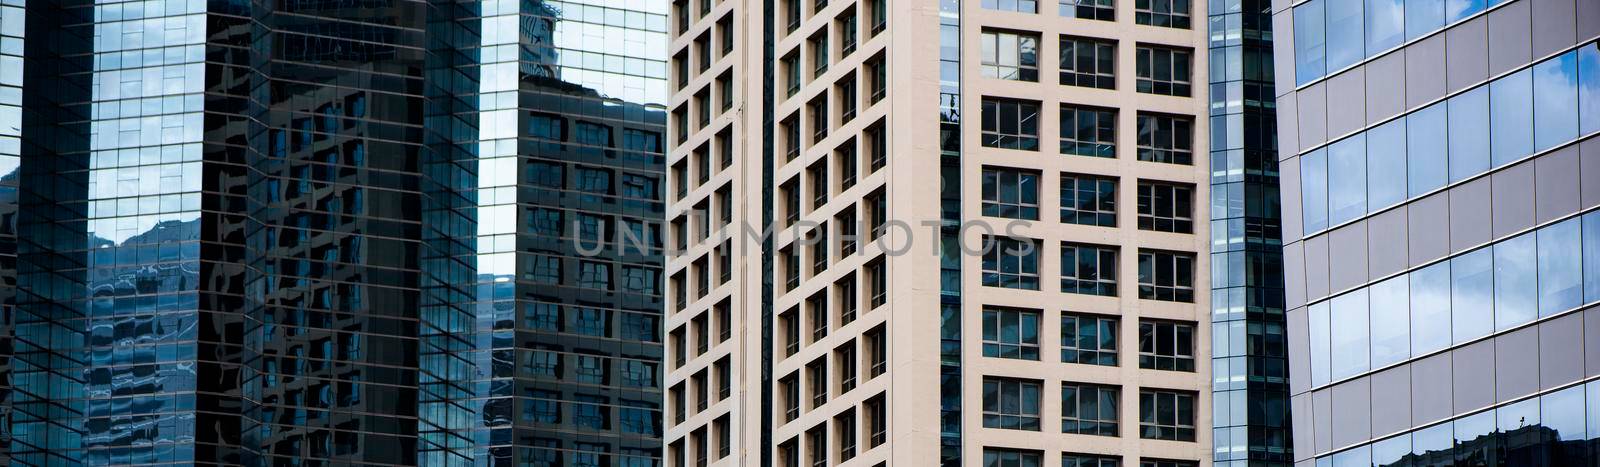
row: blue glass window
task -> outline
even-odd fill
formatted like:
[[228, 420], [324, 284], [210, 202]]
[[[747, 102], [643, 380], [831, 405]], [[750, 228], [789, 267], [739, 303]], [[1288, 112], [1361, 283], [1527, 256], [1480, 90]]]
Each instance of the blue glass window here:
[[1452, 448], [1454, 443], [1453, 428], [1450, 423], [1442, 423], [1432, 427], [1412, 432], [1412, 451], [1414, 455], [1413, 465], [1422, 466], [1446, 466], [1454, 464]]
[[1325, 301], [1311, 305], [1307, 307], [1311, 362], [1312, 382], [1315, 387], [1328, 383], [1331, 379], [1330, 359], [1332, 352], [1330, 337], [1330, 327], [1329, 302]]
[[1578, 51], [1578, 65], [1580, 81], [1579, 90], [1579, 109], [1581, 121], [1581, 133], [1585, 134], [1596, 131], [1600, 131], [1600, 47], [1592, 43], [1582, 47]]
[[1536, 318], [1538, 313], [1537, 296], [1537, 259], [1536, 236], [1530, 233], [1500, 242], [1493, 246], [1495, 276], [1494, 293], [1496, 330], [1502, 330], [1531, 321]]
[[1351, 449], [1338, 453], [1333, 456], [1333, 467], [1371, 467], [1371, 463], [1370, 446], [1362, 446], [1357, 448]]
[[1491, 137], [1493, 165], [1498, 167], [1532, 153], [1533, 145], [1533, 95], [1531, 73], [1527, 68], [1516, 73], [1493, 81], [1490, 86], [1491, 104]]
[[[1401, 276], [1374, 285], [1370, 288], [1371, 352], [1372, 367], [1377, 368], [1401, 361], [1410, 356], [1409, 278]], [[1440, 327], [1440, 323], [1428, 323], [1429, 327]]]
[[[1584, 265], [1600, 265], [1600, 213], [1592, 213], [1582, 216], [1582, 253]], [[1592, 266], [1584, 269], [1584, 295], [1585, 301], [1600, 300], [1600, 267]]]
[[1301, 181], [1304, 231], [1308, 233], [1321, 231], [1328, 227], [1328, 186], [1326, 153], [1323, 149], [1319, 149], [1301, 156]]
[[1582, 304], [1583, 270], [1582, 256], [1571, 253], [1581, 251], [1581, 220], [1572, 219], [1540, 229], [1537, 233], [1538, 257], [1539, 316], [1547, 316]]
[[1448, 148], [1450, 181], [1455, 182], [1488, 170], [1490, 166], [1489, 89], [1484, 86], [1453, 97], [1447, 102], [1449, 126], [1448, 133]]
[[[1573, 387], [1560, 391], [1542, 396], [1539, 401], [1540, 409], [1540, 421], [1543, 426], [1555, 431], [1557, 438], [1564, 442], [1577, 442], [1587, 438], [1587, 433], [1585, 415], [1585, 396], [1583, 387]], [[1563, 462], [1553, 465], [1568, 465]]]
[[1332, 73], [1357, 62], [1365, 57], [1363, 18], [1364, 2], [1356, 0], [1329, 0], [1325, 2], [1326, 13], [1327, 65], [1328, 73]]
[[1439, 143], [1447, 140], [1447, 119], [1446, 104], [1441, 103], [1420, 110], [1406, 117], [1405, 129], [1407, 134], [1406, 152], [1407, 158], [1408, 196], [1417, 196], [1448, 184], [1449, 177], [1448, 172], [1449, 162], [1445, 144]]
[[1404, 14], [1405, 18], [1406, 40], [1415, 39], [1439, 29], [1444, 26], [1445, 6], [1445, 0], [1405, 0], [1405, 9]]
[[1576, 53], [1567, 53], [1535, 65], [1532, 69], [1534, 117], [1534, 151], [1542, 151], [1571, 140], [1577, 137], [1579, 128], [1578, 89], [1578, 61]]
[[1484, 248], [1450, 260], [1451, 285], [1452, 334], [1454, 343], [1462, 343], [1489, 334], [1494, 327], [1493, 274], [1493, 255], [1491, 249]]
[[1458, 419], [1452, 423], [1453, 427], [1455, 444], [1455, 453], [1458, 459], [1468, 460], [1464, 465], [1472, 465], [1471, 459], [1477, 459], [1487, 465], [1501, 465], [1497, 460], [1498, 456], [1500, 436], [1496, 428], [1496, 419], [1494, 411], [1487, 411], [1479, 414]]
[[1333, 352], [1331, 362], [1331, 377], [1336, 380], [1362, 373], [1370, 368], [1369, 345], [1368, 289], [1361, 289], [1333, 299], [1330, 319], [1331, 329], [1330, 339]]
[[1405, 14], [1403, 0], [1366, 0], [1365, 16], [1366, 50], [1368, 54], [1375, 54], [1399, 45], [1405, 38]]
[[1407, 191], [1406, 124], [1405, 119], [1397, 119], [1366, 132], [1367, 184], [1367, 205], [1370, 210], [1374, 211], [1405, 200]]
[[1485, 6], [1484, 0], [1445, 0], [1445, 11], [1446, 23], [1452, 23], [1460, 20], [1484, 10]]
[[1358, 218], [1366, 213], [1367, 176], [1364, 134], [1359, 134], [1333, 144], [1328, 148], [1328, 174], [1329, 224], [1335, 225]]
[[1324, 27], [1324, 0], [1312, 0], [1294, 8], [1292, 15], [1294, 20], [1296, 75], [1297, 84], [1303, 84], [1322, 77], [1327, 72], [1327, 40]]
[[1377, 442], [1372, 445], [1371, 454], [1374, 465], [1383, 466], [1406, 466], [1411, 465], [1404, 460], [1412, 453], [1411, 435], [1407, 433]]

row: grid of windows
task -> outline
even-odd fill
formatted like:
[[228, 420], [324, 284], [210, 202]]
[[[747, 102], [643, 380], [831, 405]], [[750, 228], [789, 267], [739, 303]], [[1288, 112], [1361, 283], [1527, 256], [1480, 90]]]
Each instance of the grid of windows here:
[[982, 103], [981, 127], [982, 131], [981, 145], [988, 147], [1036, 151], [1038, 147], [1038, 117], [1040, 105], [1037, 101], [984, 97]]
[[1062, 432], [1066, 433], [1105, 436], [1118, 436], [1119, 429], [1118, 418], [1118, 400], [1121, 389], [1112, 386], [1072, 383], [1062, 383]]
[[1136, 24], [1186, 29], [1190, 29], [1190, 10], [1191, 6], [1189, 0], [1135, 0], [1135, 20]]
[[1191, 253], [1156, 250], [1141, 250], [1139, 254], [1139, 297], [1143, 299], [1183, 302], [1194, 302], [1193, 276], [1195, 256]]
[[[1061, 36], [1059, 40], [1059, 84], [1104, 89], [1115, 89], [1115, 41], [1073, 36]], [[1095, 0], [1082, 0], [1086, 2]]]
[[986, 307], [983, 311], [983, 355], [987, 357], [1032, 360], [1039, 360], [1039, 331], [1041, 316], [1040, 311], [1034, 310], [994, 307]]
[[1140, 339], [1139, 362], [1140, 368], [1175, 371], [1195, 372], [1194, 343], [1195, 326], [1191, 324], [1160, 321], [1140, 321]]
[[1061, 251], [1061, 291], [1065, 293], [1073, 293], [1104, 296], [1116, 296], [1117, 248], [1108, 246], [1072, 243], [1063, 243]]
[[1180, 441], [1195, 441], [1195, 393], [1152, 389], [1143, 389], [1140, 393], [1140, 426], [1141, 438]]
[[1039, 204], [1038, 199], [1038, 181], [1039, 175], [1035, 172], [1008, 168], [984, 167], [982, 175], [982, 214], [986, 216], [1034, 220], [1038, 219]]
[[1061, 178], [1060, 197], [1060, 221], [1066, 223], [1110, 227], [1116, 227], [1116, 179], [1078, 174], [1063, 174]]
[[1062, 105], [1060, 112], [1060, 153], [1069, 155], [1112, 158], [1116, 157], [1116, 110], [1080, 106]]
[[1061, 362], [1110, 366], [1118, 365], [1117, 353], [1118, 349], [1117, 340], [1118, 322], [1116, 318], [1081, 314], [1063, 314], [1061, 321]]
[[1040, 398], [1042, 385], [1040, 381], [986, 376], [983, 379], [983, 400], [982, 411], [983, 427], [990, 428], [1035, 431], [1040, 431]]
[[1005, 237], [985, 236], [982, 270], [982, 286], [1035, 290], [1039, 289], [1039, 279], [1038, 258], [1040, 249], [1037, 241], [1030, 239], [1020, 239]]
[[1189, 97], [1191, 92], [1191, 69], [1192, 51], [1141, 44], [1136, 49], [1136, 88], [1138, 92], [1165, 95]]
[[1143, 161], [1189, 165], [1193, 164], [1192, 121], [1190, 117], [1151, 113], [1140, 113], [1137, 118], [1138, 128], [1138, 160]]
[[1075, 17], [1081, 19], [1088, 19], [1106, 21], [1115, 21], [1115, 0], [1059, 0], [1059, 15], [1065, 17]]
[[1008, 80], [1027, 81], [1038, 81], [1038, 44], [1039, 38], [1038, 34], [985, 30], [980, 35], [981, 63], [981, 71], [984, 77]]
[[1192, 210], [1193, 186], [1160, 182], [1140, 181], [1138, 188], [1138, 227], [1142, 230], [1149, 230], [1165, 232], [1191, 233], [1193, 229]]

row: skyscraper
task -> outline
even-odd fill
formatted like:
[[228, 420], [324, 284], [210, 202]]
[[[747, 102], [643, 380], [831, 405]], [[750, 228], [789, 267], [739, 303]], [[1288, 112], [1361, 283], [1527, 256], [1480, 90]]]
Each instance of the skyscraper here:
[[644, 3], [307, 1], [240, 3], [171, 0], [77, 2], [16, 0], [0, 6], [0, 164], [0, 198], [18, 198], [0, 210], [0, 266], [10, 266], [11, 223], [15, 215], [15, 313], [6, 312], [9, 460], [24, 465], [341, 463], [355, 465], [654, 465], [659, 455], [660, 245], [646, 240], [627, 251], [611, 235], [657, 238], [665, 94], [665, 11]]
[[1471, 465], [1587, 465], [1600, 456], [1587, 442], [1600, 432], [1600, 387], [1591, 382], [1600, 363], [1600, 314], [1587, 306], [1600, 299], [1600, 181], [1600, 49], [1600, 3], [1593, 0], [1389, 1], [1314, 0], [1273, 6], [1276, 72], [1294, 457], [1297, 465]]
[[423, 356], [422, 402], [435, 416], [424, 415], [422, 464], [593, 466], [645, 467], [659, 464], [661, 429], [661, 333], [662, 189], [666, 87], [666, 3], [659, 2], [573, 1], [497, 1], [435, 4], [430, 12], [429, 124], [436, 188], [424, 225], [439, 254], [426, 263], [451, 273], [424, 305]]
[[1212, 293], [1211, 298], [1212, 325], [1214, 461], [1220, 466], [1287, 466], [1290, 460], [1290, 437], [1284, 308], [1282, 242], [1272, 52], [1271, 1], [1210, 0], [1209, 9], [1210, 148]]
[[1121, 464], [1160, 467], [1210, 464], [1210, 276], [1207, 151], [1205, 17], [1193, 2], [1003, 0], [923, 2], [897, 0], [685, 0], [673, 3], [669, 179], [668, 340], [666, 465], [869, 465], [1100, 466]]

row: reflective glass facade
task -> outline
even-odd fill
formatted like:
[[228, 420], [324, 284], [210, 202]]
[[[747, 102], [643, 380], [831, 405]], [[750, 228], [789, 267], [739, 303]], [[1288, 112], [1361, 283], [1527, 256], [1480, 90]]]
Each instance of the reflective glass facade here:
[[1587, 0], [1411, 0], [1309, 1], [1279, 6], [1273, 13], [1281, 176], [1284, 287], [1293, 453], [1296, 466], [1397, 465], [1590, 465], [1600, 458], [1591, 441], [1595, 343], [1600, 335], [1594, 290], [1600, 218], [1596, 218], [1600, 121], [1600, 4]]
[[0, 220], [0, 311], [6, 332], [0, 346], [0, 393], [9, 460], [21, 465], [212, 464], [255, 465], [658, 465], [660, 430], [660, 204], [665, 94], [665, 6], [525, 1], [445, 3], [344, 0], [232, 3], [167, 0], [22, 3], [0, 3]]
[[425, 464], [659, 466], [662, 423], [661, 312], [662, 200], [666, 81], [666, 6], [664, 2], [523, 2], [507, 1], [435, 4], [453, 16], [435, 22], [433, 73], [453, 78], [429, 81], [430, 93], [446, 97], [433, 100], [430, 118], [431, 173], [442, 174], [430, 212], [438, 229], [427, 233], [443, 255], [428, 261], [451, 274], [424, 306], [424, 446], [420, 461]]
[[1287, 359], [1285, 342], [1278, 159], [1273, 75], [1271, 3], [1253, 0], [1213, 0], [1209, 2], [1211, 246], [1211, 312], [1212, 328], [1214, 463], [1219, 466], [1286, 466], [1290, 460]]

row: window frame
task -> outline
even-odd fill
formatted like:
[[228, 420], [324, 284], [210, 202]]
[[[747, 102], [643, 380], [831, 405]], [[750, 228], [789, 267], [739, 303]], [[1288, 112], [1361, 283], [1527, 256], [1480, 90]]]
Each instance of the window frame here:
[[[1062, 34], [1058, 38], [1058, 84], [1072, 86], [1111, 90], [1116, 89], [1116, 40]], [[1079, 65], [1085, 64], [1085, 57], [1094, 69], [1085, 71]], [[1087, 57], [1083, 52], [1084, 47], [1089, 49]]]
[[[1139, 43], [1136, 47], [1136, 91], [1140, 93], [1184, 97], [1191, 97], [1193, 92], [1194, 54], [1193, 49], [1145, 43]], [[1165, 55], [1165, 63], [1162, 63], [1162, 55]]]
[[[1066, 293], [1113, 297], [1118, 296], [1118, 264], [1121, 249], [1115, 246], [1075, 242], [1061, 242], [1061, 292]], [[1079, 256], [1082, 249], [1095, 253], [1093, 278], [1083, 278], [1084, 271], [1076, 267], [1069, 271], [1069, 265], [1088, 266]], [[1111, 271], [1107, 273], [1103, 271], [1109, 264]], [[1073, 255], [1068, 262], [1068, 254]]]
[[[1040, 360], [1040, 330], [1044, 315], [1040, 310], [1021, 308], [993, 306], [984, 306], [982, 310], [982, 353], [983, 357], [1036, 361]], [[1006, 325], [1008, 322], [1012, 324], [1008, 333]]]

